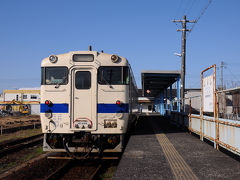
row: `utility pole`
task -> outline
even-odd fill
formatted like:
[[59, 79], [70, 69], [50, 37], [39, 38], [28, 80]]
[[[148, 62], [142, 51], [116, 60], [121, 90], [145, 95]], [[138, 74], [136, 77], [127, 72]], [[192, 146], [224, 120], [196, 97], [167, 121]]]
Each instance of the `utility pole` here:
[[185, 72], [186, 66], [185, 68], [186, 58], [186, 32], [188, 31], [192, 31], [188, 29], [186, 29], [186, 24], [189, 23], [196, 23], [196, 21], [195, 20], [191, 21], [186, 19], [186, 16], [183, 16], [183, 20], [173, 20], [174, 23], [179, 22], [183, 23], [182, 24], [182, 29], [177, 29], [177, 31], [182, 31], [182, 51], [181, 55], [182, 59], [181, 66], [181, 112], [184, 112], [184, 99], [185, 83]]
[[223, 65], [224, 65], [222, 60], [221, 63], [221, 90], [223, 90]]

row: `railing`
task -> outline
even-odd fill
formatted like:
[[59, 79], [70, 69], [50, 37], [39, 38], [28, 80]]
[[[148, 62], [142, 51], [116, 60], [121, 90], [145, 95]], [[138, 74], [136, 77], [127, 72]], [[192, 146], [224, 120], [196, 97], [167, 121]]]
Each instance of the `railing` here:
[[203, 116], [189, 113], [188, 115], [177, 112], [172, 112], [171, 115], [172, 119], [171, 117], [173, 123], [179, 126], [183, 126], [188, 128], [190, 133], [192, 132], [199, 135], [201, 140], [206, 139], [214, 143], [214, 144], [215, 149], [218, 145], [236, 154], [240, 155], [240, 121], [234, 120], [224, 119], [220, 118], [216, 118], [208, 116]]

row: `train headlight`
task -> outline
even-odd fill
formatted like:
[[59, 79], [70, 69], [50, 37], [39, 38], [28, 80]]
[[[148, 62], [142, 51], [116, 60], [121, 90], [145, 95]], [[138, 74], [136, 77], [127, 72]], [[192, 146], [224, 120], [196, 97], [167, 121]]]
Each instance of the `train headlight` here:
[[50, 55], [49, 57], [49, 61], [52, 63], [56, 63], [58, 59], [58, 57], [54, 55]]
[[112, 55], [111, 58], [112, 62], [114, 62], [114, 63], [118, 62], [119, 58], [117, 55]]

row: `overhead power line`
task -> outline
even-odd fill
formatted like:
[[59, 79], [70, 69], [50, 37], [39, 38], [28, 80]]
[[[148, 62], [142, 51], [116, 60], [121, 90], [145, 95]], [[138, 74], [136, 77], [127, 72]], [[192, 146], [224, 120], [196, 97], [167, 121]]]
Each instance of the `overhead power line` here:
[[197, 19], [196, 17], [196, 24], [195, 22], [191, 28], [191, 33], [192, 31], [193, 30], [195, 26], [203, 15], [204, 15], [206, 11], [212, 2], [214, 0], [208, 0], [208, 2], [198, 17]]

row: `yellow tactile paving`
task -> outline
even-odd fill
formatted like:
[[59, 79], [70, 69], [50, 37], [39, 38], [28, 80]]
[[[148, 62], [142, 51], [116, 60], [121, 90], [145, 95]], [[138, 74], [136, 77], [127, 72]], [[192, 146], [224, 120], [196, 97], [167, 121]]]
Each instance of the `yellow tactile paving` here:
[[177, 180], [188, 180], [186, 179], [192, 180], [196, 180], [198, 179], [192, 170], [181, 156], [174, 147], [172, 143], [169, 140], [164, 133], [156, 133], [157, 131], [155, 123], [151, 125], [152, 126], [156, 134], [157, 139], [159, 143], [163, 150], [165, 156], [169, 164], [174, 175]]

